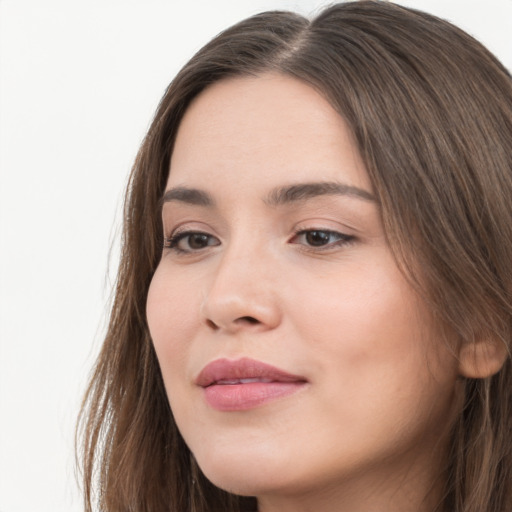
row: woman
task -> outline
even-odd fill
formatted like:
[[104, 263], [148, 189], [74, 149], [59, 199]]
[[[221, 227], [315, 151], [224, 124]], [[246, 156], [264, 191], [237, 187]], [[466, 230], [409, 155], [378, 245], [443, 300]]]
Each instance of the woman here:
[[479, 43], [452, 25], [426, 14], [387, 3], [365, 1], [333, 5], [311, 21], [290, 13], [266, 12], [229, 28], [198, 52], [168, 87], [137, 158], [127, 193], [122, 257], [109, 330], [90, 385], [82, 414], [86, 510], [93, 510], [93, 479], [98, 474], [98, 505], [103, 511], [381, 511], [503, 512], [512, 510], [511, 400], [512, 256], [512, 81], [506, 70]]

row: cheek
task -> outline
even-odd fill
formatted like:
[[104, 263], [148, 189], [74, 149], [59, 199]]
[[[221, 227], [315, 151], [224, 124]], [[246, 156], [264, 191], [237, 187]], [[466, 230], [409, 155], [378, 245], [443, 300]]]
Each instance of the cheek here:
[[434, 336], [430, 316], [414, 292], [391, 260], [385, 265], [374, 265], [363, 268], [352, 264], [349, 272], [343, 272], [324, 280], [317, 280], [315, 288], [311, 289], [311, 281], [302, 283], [305, 292], [309, 288], [308, 301], [296, 301], [295, 316], [296, 338], [315, 349], [311, 359], [316, 363], [318, 374], [325, 376], [326, 389], [336, 391], [325, 395], [331, 399], [360, 397], [359, 401], [349, 400], [356, 407], [359, 403], [362, 408], [378, 408], [384, 403], [382, 399], [388, 396], [391, 403], [404, 399], [413, 403], [423, 397], [425, 390], [450, 385], [456, 376], [455, 360], [442, 340]]
[[152, 280], [148, 293], [146, 308], [147, 321], [154, 346], [162, 371], [166, 387], [170, 384], [167, 377], [181, 375], [180, 370], [184, 370], [187, 357], [187, 350], [195, 330], [199, 324], [199, 304], [200, 296], [193, 288], [180, 281], [179, 277], [171, 276], [163, 267], [159, 266]]
[[407, 347], [411, 349], [411, 338], [416, 338], [423, 329], [419, 307], [412, 291], [404, 281], [403, 276], [390, 265], [385, 268], [374, 265], [363, 268], [357, 265], [349, 265], [345, 271], [329, 274], [322, 279], [304, 279], [300, 284], [295, 280], [300, 289], [294, 291], [295, 296], [308, 297], [303, 301], [295, 300], [296, 322], [299, 331], [308, 332], [308, 337], [318, 348], [336, 352], [340, 350], [347, 356], [364, 359], [371, 358], [381, 359], [392, 354], [394, 350]]

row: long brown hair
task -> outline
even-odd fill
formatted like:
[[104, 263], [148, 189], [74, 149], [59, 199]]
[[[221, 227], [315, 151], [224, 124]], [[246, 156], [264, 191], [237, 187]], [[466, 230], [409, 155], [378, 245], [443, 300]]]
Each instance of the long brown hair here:
[[[449, 23], [427, 14], [385, 2], [364, 1], [339, 4], [328, 8], [311, 21], [289, 12], [268, 12], [249, 18], [220, 34], [189, 61], [167, 89], [134, 164], [125, 201], [121, 260], [108, 331], [84, 401], [79, 426], [86, 511], [97, 509], [106, 512], [238, 512], [256, 509], [256, 499], [233, 496], [213, 486], [201, 473], [177, 429], [167, 399], [145, 317], [146, 294], [161, 254], [162, 236], [159, 203], [166, 183], [175, 134], [189, 102], [210, 84], [234, 75], [256, 75], [268, 71], [287, 74], [307, 83], [324, 95], [351, 127], [379, 202], [385, 232], [398, 264], [421, 291], [437, 320], [467, 344], [483, 336], [506, 344], [509, 354], [512, 336], [512, 81], [509, 73], [481, 44]], [[511, 512], [512, 506], [512, 378], [510, 357], [497, 375], [484, 379], [465, 379], [465, 404], [453, 430], [450, 458], [443, 473], [446, 491], [439, 509], [454, 512]]]

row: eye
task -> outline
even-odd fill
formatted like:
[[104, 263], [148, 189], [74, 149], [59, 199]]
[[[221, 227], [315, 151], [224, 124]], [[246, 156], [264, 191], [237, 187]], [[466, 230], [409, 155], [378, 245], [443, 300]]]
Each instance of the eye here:
[[168, 238], [164, 238], [164, 247], [180, 253], [191, 253], [200, 251], [208, 247], [220, 245], [220, 241], [214, 236], [203, 232], [185, 231], [183, 232], [177, 233]]
[[294, 243], [304, 245], [310, 248], [326, 249], [341, 246], [349, 243], [355, 240], [353, 236], [329, 230], [312, 229], [310, 230], [303, 230], [297, 231], [294, 237], [292, 238], [291, 243]]

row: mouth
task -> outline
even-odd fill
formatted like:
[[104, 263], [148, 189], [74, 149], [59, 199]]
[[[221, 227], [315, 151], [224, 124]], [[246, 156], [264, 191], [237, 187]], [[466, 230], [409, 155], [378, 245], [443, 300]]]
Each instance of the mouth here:
[[248, 410], [295, 393], [306, 386], [307, 381], [304, 377], [292, 374], [268, 364], [248, 358], [243, 358], [238, 360], [218, 359], [207, 365], [200, 373], [195, 381], [196, 385], [203, 388], [205, 400], [211, 408], [221, 411], [239, 411]]

